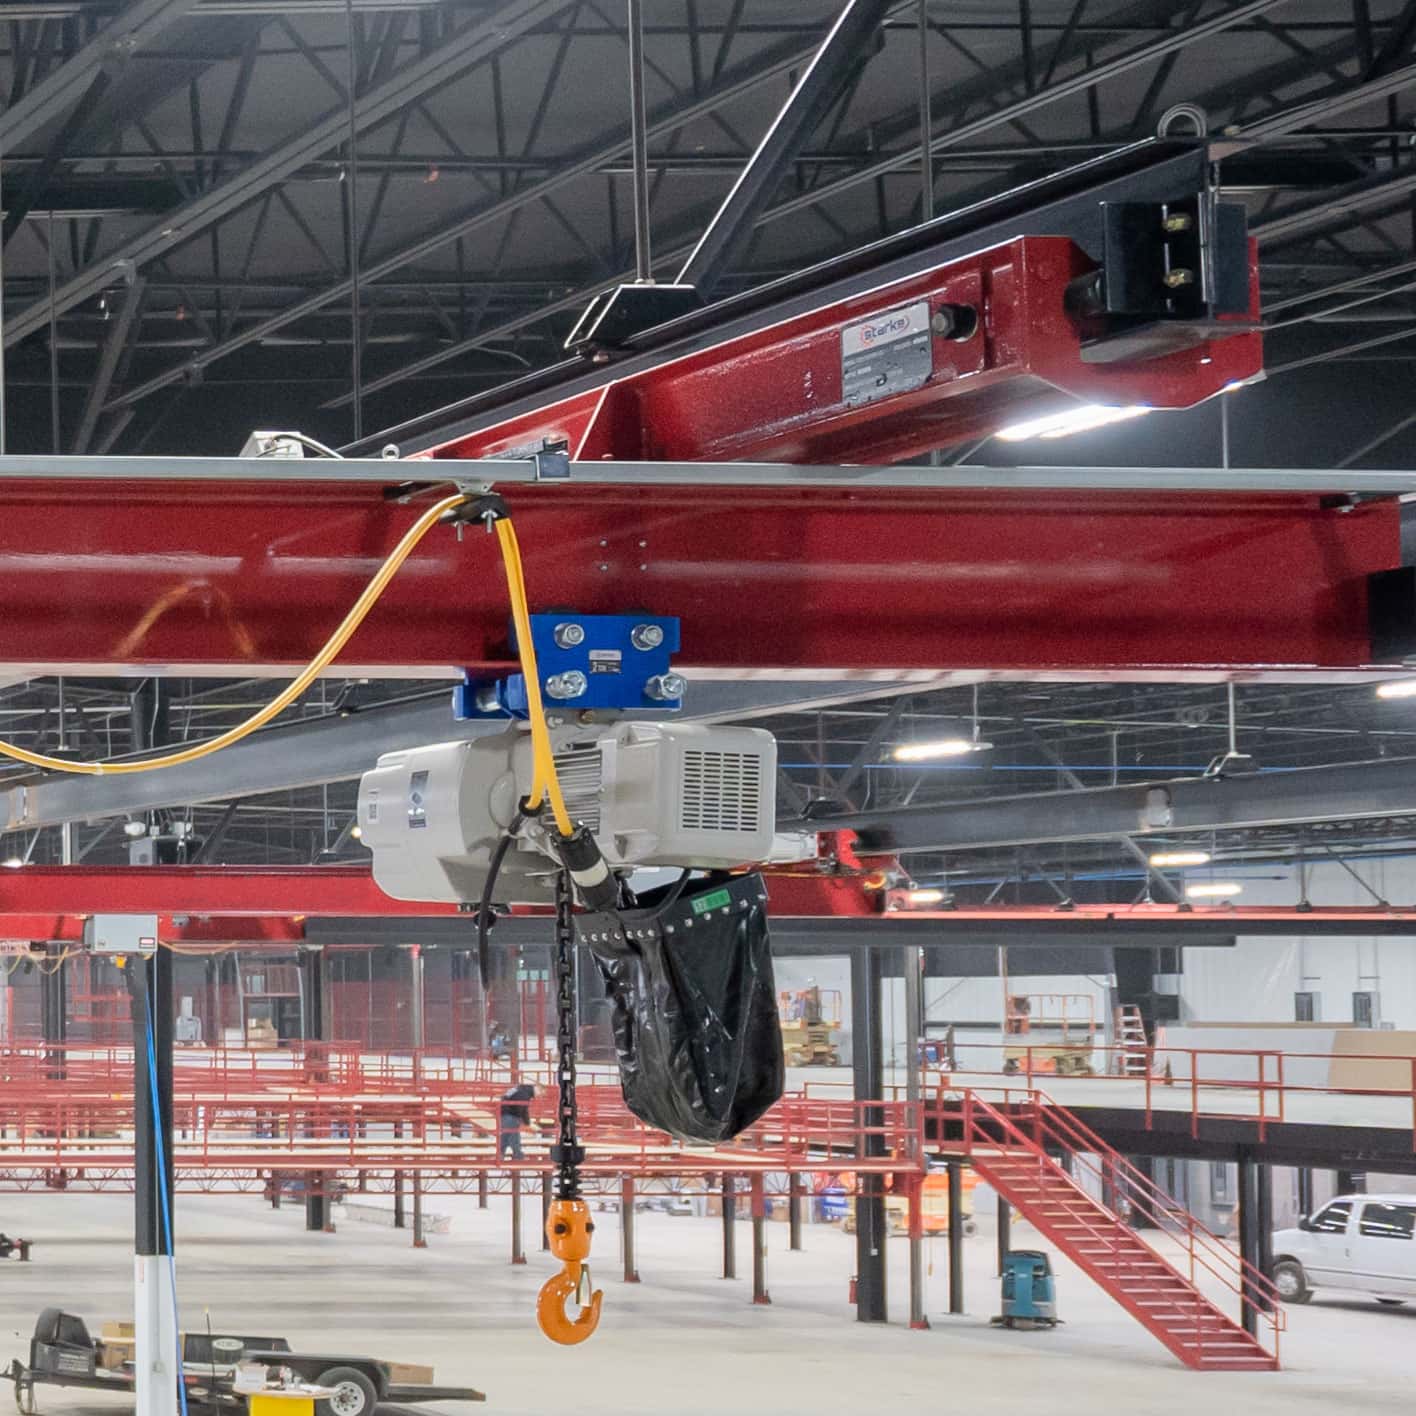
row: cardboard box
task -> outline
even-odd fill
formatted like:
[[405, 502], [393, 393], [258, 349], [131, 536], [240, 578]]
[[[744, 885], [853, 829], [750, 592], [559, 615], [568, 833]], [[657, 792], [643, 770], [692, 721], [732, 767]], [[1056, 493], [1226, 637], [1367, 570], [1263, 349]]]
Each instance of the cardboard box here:
[[121, 1370], [125, 1362], [133, 1358], [135, 1346], [135, 1339], [101, 1339], [96, 1344], [96, 1359], [98, 1367], [111, 1371]]
[[269, 1019], [249, 1019], [247, 1023], [246, 1046], [250, 1049], [268, 1049], [277, 1047], [279, 1040], [274, 1024]]
[[402, 1385], [431, 1385], [434, 1381], [434, 1367], [415, 1364], [390, 1362], [386, 1364], [389, 1370], [389, 1379], [391, 1384]]
[[128, 1322], [107, 1321], [102, 1324], [99, 1338], [95, 1345], [97, 1366], [103, 1369], [113, 1371], [120, 1370], [125, 1362], [133, 1358], [136, 1344], [134, 1323]]

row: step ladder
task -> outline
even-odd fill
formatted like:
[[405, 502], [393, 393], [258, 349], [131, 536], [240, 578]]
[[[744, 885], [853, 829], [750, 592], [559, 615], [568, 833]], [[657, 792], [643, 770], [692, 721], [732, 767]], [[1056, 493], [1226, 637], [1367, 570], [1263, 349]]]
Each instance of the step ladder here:
[[1140, 1009], [1134, 1005], [1121, 1005], [1115, 1009], [1114, 1032], [1116, 1051], [1114, 1055], [1116, 1073], [1123, 1076], [1144, 1077], [1150, 1069], [1150, 1047]]
[[[1276, 1370], [1284, 1313], [1274, 1285], [1073, 1116], [1040, 1093], [1013, 1093], [996, 1105], [971, 1091], [942, 1102], [940, 1134], [942, 1150], [965, 1154], [980, 1176], [1048, 1241], [1087, 1274], [1187, 1366], [1199, 1370]], [[1180, 1266], [1148, 1243], [1116, 1210], [1128, 1206], [1181, 1247]], [[1204, 1291], [1220, 1289], [1237, 1302], [1247, 1321], [1236, 1321]]]

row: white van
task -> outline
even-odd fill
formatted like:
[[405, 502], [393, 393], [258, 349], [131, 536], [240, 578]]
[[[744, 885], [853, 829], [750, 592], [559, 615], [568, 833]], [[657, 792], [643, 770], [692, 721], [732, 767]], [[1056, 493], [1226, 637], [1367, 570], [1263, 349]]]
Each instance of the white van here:
[[1306, 1303], [1314, 1290], [1340, 1290], [1368, 1294], [1383, 1304], [1395, 1306], [1416, 1297], [1416, 1194], [1396, 1195], [1359, 1194], [1335, 1198], [1313, 1216], [1299, 1218], [1297, 1227], [1274, 1232], [1272, 1280], [1287, 1303]]

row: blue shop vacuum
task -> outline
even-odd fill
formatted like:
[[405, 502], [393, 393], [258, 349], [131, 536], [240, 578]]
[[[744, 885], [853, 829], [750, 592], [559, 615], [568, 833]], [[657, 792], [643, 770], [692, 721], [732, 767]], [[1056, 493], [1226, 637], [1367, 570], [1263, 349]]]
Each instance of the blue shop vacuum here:
[[1011, 1250], [1004, 1257], [1001, 1279], [1002, 1313], [991, 1322], [1010, 1328], [1052, 1327], [1057, 1326], [1055, 1281], [1048, 1254], [1039, 1251]]

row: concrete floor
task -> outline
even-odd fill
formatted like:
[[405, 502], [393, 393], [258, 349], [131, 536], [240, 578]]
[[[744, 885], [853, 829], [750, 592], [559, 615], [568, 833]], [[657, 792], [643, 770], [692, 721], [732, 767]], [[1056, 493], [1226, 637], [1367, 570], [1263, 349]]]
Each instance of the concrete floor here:
[[[534, 1294], [553, 1266], [536, 1248], [536, 1201], [525, 1205], [530, 1264], [514, 1269], [507, 1264], [509, 1201], [498, 1196], [480, 1213], [473, 1197], [429, 1196], [428, 1211], [450, 1217], [451, 1231], [415, 1253], [406, 1233], [350, 1217], [335, 1235], [306, 1234], [296, 1205], [274, 1212], [254, 1197], [180, 1197], [178, 1214], [179, 1278], [185, 1324], [200, 1324], [208, 1306], [214, 1327], [281, 1332], [300, 1344], [434, 1364], [439, 1381], [473, 1384], [490, 1394], [485, 1410], [531, 1416], [619, 1416], [623, 1413], [768, 1416], [944, 1409], [958, 1405], [1005, 1416], [1075, 1407], [1190, 1416], [1202, 1402], [1259, 1416], [1295, 1411], [1409, 1412], [1416, 1310], [1381, 1310], [1365, 1299], [1336, 1300], [1290, 1310], [1283, 1373], [1201, 1374], [1189, 1372], [1076, 1271], [1059, 1264], [1060, 1330], [1030, 1333], [995, 1331], [986, 1324], [996, 1302], [990, 1215], [967, 1245], [967, 1317], [949, 1319], [943, 1240], [929, 1284], [930, 1332], [905, 1329], [905, 1241], [893, 1240], [889, 1253], [893, 1326], [857, 1325], [846, 1300], [855, 1242], [828, 1226], [808, 1226], [805, 1253], [789, 1254], [785, 1224], [770, 1227], [769, 1309], [750, 1305], [750, 1226], [739, 1223], [737, 1281], [719, 1279], [721, 1221], [650, 1213], [638, 1215], [640, 1286], [619, 1281], [617, 1216], [600, 1215], [598, 1273], [607, 1295], [601, 1330], [579, 1349], [556, 1349], [534, 1327]], [[0, 1198], [0, 1228], [36, 1240], [34, 1261], [0, 1267], [0, 1359], [24, 1355], [37, 1311], [52, 1303], [80, 1313], [91, 1325], [130, 1313], [131, 1197], [118, 1195], [12, 1194]], [[83, 1393], [40, 1389], [45, 1416], [115, 1416], [127, 1403]], [[1037, 1244], [1028, 1226], [1015, 1223], [1015, 1247]], [[478, 1407], [424, 1408], [438, 1416], [470, 1416]]]

